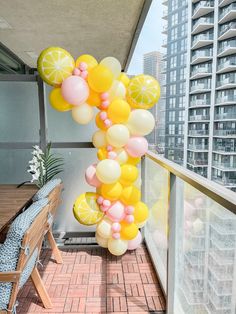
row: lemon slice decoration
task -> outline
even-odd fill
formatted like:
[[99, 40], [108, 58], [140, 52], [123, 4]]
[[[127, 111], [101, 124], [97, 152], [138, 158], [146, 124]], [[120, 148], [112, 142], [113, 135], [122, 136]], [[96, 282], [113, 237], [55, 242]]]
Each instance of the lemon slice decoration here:
[[152, 77], [148, 75], [139, 75], [131, 79], [129, 84], [127, 88], [127, 97], [128, 103], [132, 106], [130, 107], [141, 109], [149, 109], [155, 105], [159, 99], [160, 97], [160, 86], [158, 82]]
[[97, 197], [96, 193], [91, 192], [87, 192], [85, 193], [80, 195], [76, 200], [73, 207], [73, 212], [75, 217], [81, 224], [88, 225], [92, 225], [96, 224], [103, 218], [104, 214], [99, 208], [97, 204]]
[[63, 49], [58, 47], [51, 47], [42, 51], [38, 59], [37, 65], [39, 73], [43, 80], [50, 85], [57, 86], [61, 84], [67, 77], [72, 75], [72, 71], [73, 71], [75, 67], [75, 63], [73, 58], [70, 53]]

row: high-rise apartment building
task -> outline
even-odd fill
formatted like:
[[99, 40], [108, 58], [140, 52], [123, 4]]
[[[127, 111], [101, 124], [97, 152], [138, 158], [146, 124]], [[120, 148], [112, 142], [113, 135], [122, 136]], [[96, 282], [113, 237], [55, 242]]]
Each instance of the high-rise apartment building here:
[[164, 40], [163, 45], [166, 49], [166, 53], [163, 58], [164, 62], [164, 69], [166, 85], [162, 92], [166, 95], [165, 134], [165, 157], [176, 162], [176, 163], [183, 164], [184, 132], [186, 89], [186, 85], [187, 37], [187, 21], [188, 13], [187, 7], [188, 0], [167, 0], [162, 2], [166, 7], [164, 11], [163, 19], [167, 21], [167, 24], [164, 28], [163, 33], [167, 35], [166, 39]]
[[[165, 100], [161, 93], [161, 97], [157, 105], [152, 108], [151, 110], [156, 120], [155, 128], [151, 134], [147, 136], [149, 143], [149, 148], [155, 150], [160, 154], [164, 154], [165, 140]], [[162, 59], [164, 55], [158, 51], [153, 51], [148, 53], [144, 54], [143, 59], [143, 73], [150, 75], [154, 77], [160, 82], [161, 88], [164, 84], [162, 71], [163, 63]]]
[[186, 117], [184, 161], [185, 166], [193, 171], [236, 191], [236, 36], [236, 2], [228, 0], [216, 0], [214, 1], [207, 0], [203, 1], [190, 1], [189, 14], [189, 24], [188, 39], [189, 47], [188, 51], [187, 70]]

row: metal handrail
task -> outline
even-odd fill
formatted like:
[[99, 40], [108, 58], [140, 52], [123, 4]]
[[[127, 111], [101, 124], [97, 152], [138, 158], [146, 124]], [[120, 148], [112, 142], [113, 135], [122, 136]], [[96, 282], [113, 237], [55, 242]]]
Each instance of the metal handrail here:
[[236, 215], [236, 196], [235, 192], [221, 186], [214, 182], [199, 175], [160, 156], [149, 151], [148, 152], [145, 157], [148, 158], [160, 165], [160, 166], [192, 186], [224, 207]]

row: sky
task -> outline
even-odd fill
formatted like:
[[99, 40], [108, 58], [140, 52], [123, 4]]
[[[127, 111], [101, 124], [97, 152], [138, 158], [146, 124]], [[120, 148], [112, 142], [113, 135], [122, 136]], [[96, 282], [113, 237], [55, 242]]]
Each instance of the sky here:
[[148, 52], [155, 51], [163, 51], [163, 48], [161, 47], [164, 36], [161, 32], [163, 28], [164, 22], [162, 18], [164, 6], [161, 4], [162, 0], [153, 0], [147, 16], [142, 29], [131, 61], [128, 69], [127, 73], [131, 75], [135, 75], [143, 73], [143, 54]]

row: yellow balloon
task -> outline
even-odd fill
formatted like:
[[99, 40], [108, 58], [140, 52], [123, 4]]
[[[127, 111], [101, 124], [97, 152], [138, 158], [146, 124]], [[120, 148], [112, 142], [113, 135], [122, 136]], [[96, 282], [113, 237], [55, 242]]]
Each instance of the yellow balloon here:
[[72, 110], [72, 118], [78, 123], [83, 125], [87, 124], [92, 120], [94, 116], [94, 112], [91, 106], [90, 106], [86, 103], [85, 103], [78, 106], [74, 106], [74, 107]]
[[108, 92], [109, 94], [109, 100], [111, 101], [117, 98], [119, 98], [124, 99], [126, 94], [126, 88], [123, 83], [117, 80], [115, 80], [112, 85]]
[[91, 88], [96, 92], [101, 93], [109, 90], [113, 82], [114, 77], [112, 71], [111, 73], [110, 69], [103, 65], [99, 64], [90, 71], [88, 75], [88, 83], [90, 87]]
[[108, 241], [108, 249], [110, 253], [116, 256], [118, 256], [122, 255], [127, 251], [128, 247], [128, 241], [127, 241], [120, 239], [116, 239], [110, 238]]
[[108, 248], [108, 239], [106, 238], [101, 237], [97, 231], [96, 234], [97, 235], [95, 235], [97, 243], [102, 247], [104, 248]]
[[117, 156], [115, 160], [119, 162], [121, 165], [127, 162], [128, 158], [128, 155], [126, 151], [124, 150], [126, 149], [118, 148], [114, 150], [116, 152]]
[[129, 104], [125, 101], [120, 99], [115, 99], [109, 106], [107, 112], [108, 116], [112, 121], [114, 123], [122, 123], [127, 122], [131, 111]]
[[134, 214], [135, 223], [142, 223], [147, 220], [148, 216], [148, 208], [146, 204], [142, 202], [137, 202], [139, 203], [136, 203], [134, 207], [134, 211], [133, 216]]
[[98, 64], [97, 60], [92, 56], [87, 54], [84, 54], [77, 58], [75, 66], [78, 67], [81, 62], [85, 62], [87, 65], [88, 66], [87, 71], [89, 71], [93, 68], [97, 66]]
[[98, 128], [104, 131], [108, 130], [107, 129], [107, 128], [104, 123], [103, 120], [100, 119], [100, 113], [97, 113], [95, 120], [95, 122]]
[[99, 93], [97, 93], [90, 88], [89, 95], [89, 96], [87, 100], [87, 102], [89, 105], [99, 107], [101, 104], [101, 99]]
[[138, 75], [131, 79], [129, 84], [127, 88], [127, 100], [131, 107], [141, 109], [149, 109], [155, 105], [158, 101], [160, 97], [160, 86], [158, 82], [152, 77], [148, 75]]
[[63, 112], [71, 110], [73, 107], [73, 106], [66, 102], [62, 96], [61, 92], [61, 88], [57, 87], [59, 88], [56, 88], [52, 89], [49, 96], [49, 100], [52, 107], [56, 110]]
[[140, 190], [135, 187], [136, 186], [131, 185], [131, 186], [124, 187], [120, 198], [122, 202], [126, 204], [127, 205], [132, 205], [140, 201], [141, 197], [141, 193]]
[[115, 182], [120, 178], [121, 172], [120, 166], [118, 162], [114, 160], [110, 159], [104, 159], [97, 164], [96, 171], [97, 178], [103, 183], [108, 184], [114, 183]]
[[97, 156], [99, 160], [102, 160], [107, 159], [107, 151], [105, 147], [102, 147], [98, 149]]
[[104, 217], [99, 223], [97, 226], [96, 232], [97, 232], [99, 236], [106, 239], [110, 238], [111, 234], [111, 228], [112, 222], [106, 217]]
[[126, 145], [129, 139], [129, 131], [127, 127], [125, 125], [121, 124], [115, 124], [108, 129], [106, 135], [106, 139], [109, 144], [117, 148], [120, 148]]
[[126, 88], [129, 84], [130, 80], [126, 74], [125, 73], [121, 73], [119, 77], [118, 76], [118, 80], [122, 82]]
[[111, 184], [102, 184], [101, 187], [101, 195], [106, 199], [108, 199], [112, 201], [118, 200], [122, 192], [122, 185], [118, 182], [115, 183]]
[[106, 138], [106, 133], [104, 131], [100, 130], [96, 131], [93, 135], [92, 140], [93, 144], [96, 148], [100, 148], [105, 146], [107, 145]]
[[132, 240], [133, 239], [137, 236], [138, 232], [138, 228], [136, 224], [134, 223], [130, 223], [130, 224], [125, 222], [121, 222], [121, 229], [120, 234], [122, 239], [128, 240]]
[[100, 64], [105, 66], [109, 68], [112, 73], [113, 73], [114, 77], [115, 78], [119, 76], [121, 72], [121, 66], [120, 61], [113, 57], [107, 57], [103, 59], [102, 59], [100, 63]]
[[138, 169], [133, 165], [127, 164], [125, 164], [121, 166], [121, 172], [120, 183], [125, 186], [128, 186], [132, 184], [137, 180], [138, 176]]
[[141, 158], [139, 157], [132, 157], [128, 155], [128, 159], [127, 162], [128, 164], [137, 165], [141, 160]]

